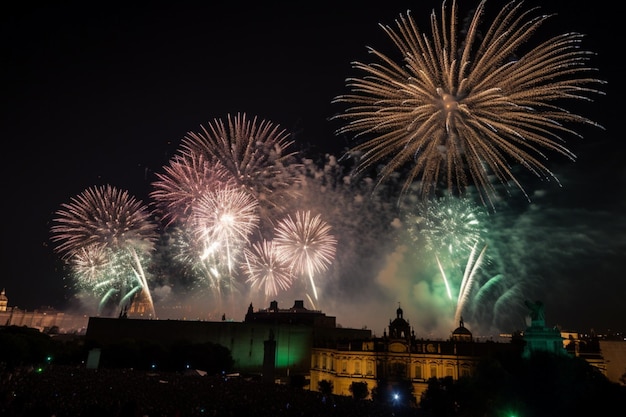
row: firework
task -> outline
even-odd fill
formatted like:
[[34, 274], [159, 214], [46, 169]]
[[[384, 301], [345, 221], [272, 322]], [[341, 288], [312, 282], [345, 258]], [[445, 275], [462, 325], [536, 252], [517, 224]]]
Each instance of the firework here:
[[322, 220], [319, 214], [311, 218], [311, 211], [297, 211], [295, 220], [288, 216], [279, 223], [276, 229], [276, 248], [289, 262], [294, 269], [299, 273], [308, 275], [315, 299], [318, 299], [316, 286], [313, 278], [316, 273], [324, 271], [332, 264], [336, 247], [336, 239], [330, 233], [332, 227]]
[[62, 209], [58, 210], [51, 229], [53, 242], [57, 243], [55, 249], [64, 259], [85, 248], [95, 245], [113, 249], [133, 246], [143, 248], [148, 251], [153, 249], [157, 237], [156, 230], [156, 225], [150, 220], [151, 212], [142, 202], [129, 195], [127, 191], [120, 190], [107, 184], [107, 186], [89, 188], [79, 195], [71, 199], [71, 203], [61, 205]]
[[227, 282], [222, 281], [223, 275], [221, 271], [227, 268], [221, 268], [219, 256], [209, 257], [210, 249], [206, 248], [206, 242], [197, 239], [188, 228], [182, 227], [174, 227], [169, 230], [169, 239], [166, 249], [171, 256], [173, 262], [170, 264], [176, 267], [176, 272], [169, 275], [175, 275], [178, 279], [176, 285], [181, 285], [191, 292], [207, 286], [219, 298]]
[[257, 212], [258, 203], [248, 194], [235, 188], [221, 188], [202, 196], [194, 208], [193, 215], [193, 224], [195, 232], [199, 239], [211, 245], [216, 244], [223, 246], [228, 250], [239, 242], [248, 243], [250, 234], [257, 228], [259, 219]]
[[154, 189], [149, 196], [155, 201], [157, 206], [163, 214], [163, 219], [167, 226], [176, 221], [185, 221], [190, 215], [194, 204], [204, 195], [220, 187], [235, 185], [229, 182], [229, 178], [223, 167], [217, 162], [210, 163], [203, 155], [190, 151], [187, 155], [176, 155], [170, 161], [168, 166], [163, 167], [165, 173], [156, 173], [158, 180], [152, 183]]
[[484, 226], [487, 214], [481, 207], [468, 198], [456, 197], [448, 194], [440, 198], [432, 199], [418, 203], [418, 212], [413, 221], [413, 230], [418, 232], [415, 238], [423, 237], [428, 248], [438, 253], [444, 252], [452, 256], [459, 254], [464, 257], [467, 252], [471, 251], [477, 242], [484, 238], [486, 230]]
[[[258, 205], [257, 201], [247, 193], [237, 188], [229, 188], [217, 189], [203, 196], [194, 208], [191, 222], [194, 238], [201, 251], [198, 255], [198, 260], [206, 265], [214, 280], [220, 281], [228, 280], [227, 287], [232, 291], [236, 286], [234, 274], [243, 250], [250, 242], [250, 235], [258, 228], [259, 220], [257, 211]], [[218, 288], [222, 287], [224, 283], [219, 283]]]
[[295, 153], [287, 150], [293, 143], [289, 138], [289, 134], [278, 125], [266, 120], [248, 119], [244, 113], [233, 117], [228, 115], [226, 123], [220, 119], [216, 119], [205, 127], [201, 125], [201, 132], [191, 132], [183, 138], [181, 152], [186, 155], [201, 154], [211, 163], [219, 163], [234, 182], [255, 197], [260, 204], [259, 209], [277, 210], [281, 212], [286, 199], [293, 197], [294, 186], [299, 181], [295, 171], [294, 157]]
[[356, 61], [354, 68], [366, 74], [361, 78], [349, 78], [346, 85], [352, 92], [335, 98], [334, 103], [347, 103], [350, 107], [334, 118], [348, 121], [336, 134], [354, 133], [365, 140], [352, 149], [354, 154], [362, 154], [357, 171], [362, 171], [379, 163], [385, 164], [379, 175], [379, 182], [384, 181], [401, 168], [409, 167], [403, 189], [405, 193], [417, 178], [423, 195], [436, 191], [441, 181], [450, 190], [462, 193], [471, 183], [478, 188], [483, 203], [492, 202], [497, 190], [489, 177], [494, 176], [504, 185], [512, 182], [523, 192], [523, 186], [512, 171], [511, 165], [519, 164], [538, 176], [559, 181], [545, 164], [543, 150], [552, 151], [574, 160], [575, 156], [564, 144], [562, 135], [580, 136], [568, 124], [587, 124], [601, 127], [589, 119], [562, 108], [561, 103], [570, 100], [590, 100], [590, 96], [603, 93], [597, 88], [605, 82], [592, 77], [595, 69], [587, 66], [592, 54], [579, 46], [583, 35], [571, 32], [556, 36], [520, 54], [520, 48], [550, 16], [544, 15], [530, 19], [530, 12], [523, 11], [521, 2], [513, 1], [505, 5], [483, 35], [478, 31], [486, 2], [481, 1], [472, 17], [464, 39], [459, 38], [457, 2], [453, 1], [449, 12], [444, 1], [440, 24], [434, 12], [431, 16], [431, 40], [421, 32], [410, 14], [400, 16], [395, 30], [388, 26], [382, 27], [404, 58], [401, 63], [374, 49], [368, 50], [381, 62], [368, 64]]
[[140, 201], [131, 196], [125, 191], [107, 185], [99, 187], [91, 187], [72, 199], [69, 204], [62, 204], [61, 209], [57, 211], [51, 231], [52, 235], [51, 240], [56, 243], [55, 250], [73, 269], [76, 277], [80, 279], [83, 286], [91, 285], [91, 289], [106, 293], [101, 301], [106, 301], [114, 294], [125, 295], [129, 288], [139, 285], [151, 303], [147, 281], [143, 270], [141, 257], [151, 252], [157, 239], [156, 226], [151, 220], [151, 211]]
[[469, 256], [461, 283], [457, 300], [457, 305], [455, 315], [455, 322], [459, 322], [461, 318], [465, 304], [469, 301], [472, 288], [475, 282], [477, 272], [481, 266], [484, 258], [487, 245], [485, 245], [481, 251], [477, 255], [477, 244], [475, 244]]
[[253, 288], [258, 287], [263, 289], [266, 296], [271, 297], [276, 296], [280, 290], [287, 290], [291, 286], [293, 278], [288, 264], [285, 259], [280, 258], [273, 241], [262, 240], [254, 243], [250, 249], [245, 248], [246, 267], [245, 271], [248, 276], [247, 282], [251, 283]]
[[75, 251], [69, 259], [69, 263], [73, 272], [76, 276], [78, 282], [85, 288], [93, 288], [99, 285], [102, 279], [108, 276], [111, 265], [112, 255], [109, 249], [103, 246], [92, 244]]
[[[477, 248], [485, 238], [487, 229], [483, 226], [487, 214], [482, 206], [476, 204], [468, 198], [456, 197], [448, 194], [443, 197], [419, 202], [417, 213], [408, 215], [407, 220], [409, 227], [409, 233], [415, 242], [423, 241], [424, 246], [433, 256], [440, 274], [444, 282], [448, 299], [452, 300], [456, 299], [455, 322], [459, 320], [464, 307], [469, 302], [471, 292], [476, 282], [476, 276], [485, 258], [486, 244], [479, 253]], [[458, 290], [455, 295], [451, 287], [459, 282]]]

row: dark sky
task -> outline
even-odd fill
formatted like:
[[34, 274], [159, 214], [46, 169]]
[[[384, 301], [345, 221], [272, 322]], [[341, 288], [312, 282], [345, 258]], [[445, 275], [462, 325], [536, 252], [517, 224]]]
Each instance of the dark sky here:
[[[71, 294], [56, 268], [59, 262], [50, 245], [50, 223], [55, 210], [88, 187], [108, 183], [127, 190], [140, 199], [145, 199], [154, 176], [176, 151], [181, 137], [213, 119], [240, 112], [272, 121], [289, 130], [298, 147], [323, 152], [338, 152], [348, 144], [332, 134], [337, 126], [327, 120], [337, 109], [329, 102], [345, 91], [344, 81], [351, 73], [350, 61], [367, 59], [366, 45], [384, 50], [390, 46], [378, 23], [390, 23], [409, 8], [426, 33], [431, 10], [440, 13], [440, 1], [407, 1], [361, 2], [354, 1], [269, 3], [223, 2], [151, 2], [149, 7], [78, 2], [41, 6], [21, 2], [0, 17], [4, 104], [0, 122], [4, 159], [2, 180], [5, 226], [2, 241], [2, 270], [0, 287], [5, 288], [11, 304], [27, 310], [49, 305], [62, 308]], [[601, 123], [607, 130], [584, 128], [585, 139], [572, 145], [580, 160], [561, 169], [566, 173], [563, 189], [574, 190], [555, 195], [550, 207], [555, 213], [565, 206], [575, 234], [583, 222], [602, 243], [606, 258], [591, 256], [586, 265], [559, 279], [569, 281], [567, 286], [546, 285], [544, 297], [562, 300], [548, 312], [548, 322], [566, 323], [570, 328], [626, 328], [625, 199], [624, 142], [617, 128], [618, 67], [620, 27], [614, 25], [609, 1], [599, 0], [584, 8], [573, 7], [570, 1], [552, 1], [541, 6], [545, 12], [558, 14], [546, 25], [557, 31], [575, 31], [587, 34], [584, 47], [598, 53], [594, 63], [607, 83], [605, 96], [586, 108], [585, 115]], [[391, 303], [383, 313], [383, 323], [394, 314], [396, 303]], [[487, 0], [487, 10], [498, 9], [503, 1]], [[342, 321], [343, 311], [325, 311]], [[413, 310], [407, 306], [405, 316], [410, 317]], [[542, 3], [537, 0], [527, 2], [529, 6]], [[365, 323], [376, 329], [382, 325]]]

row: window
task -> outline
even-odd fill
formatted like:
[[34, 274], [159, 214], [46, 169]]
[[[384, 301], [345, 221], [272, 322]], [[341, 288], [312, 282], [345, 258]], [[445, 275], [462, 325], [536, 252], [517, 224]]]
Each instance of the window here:
[[392, 362], [390, 365], [390, 375], [394, 377], [397, 377], [402, 378], [406, 377], [405, 364], [404, 364], [400, 362]]
[[417, 379], [423, 379], [422, 374], [422, 368], [421, 364], [416, 364], [414, 370], [415, 372], [414, 377]]
[[354, 364], [354, 373], [358, 375], [362, 374], [361, 373], [361, 362], [360, 360], [356, 360]]

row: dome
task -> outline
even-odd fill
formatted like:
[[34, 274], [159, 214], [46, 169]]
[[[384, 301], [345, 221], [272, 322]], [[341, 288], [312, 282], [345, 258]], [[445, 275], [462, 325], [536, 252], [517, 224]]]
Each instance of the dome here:
[[452, 333], [452, 340], [457, 341], [472, 341], [472, 334], [464, 325], [463, 319], [461, 318], [459, 325]]
[[399, 306], [396, 312], [396, 317], [392, 322], [390, 319], [389, 330], [389, 337], [394, 338], [402, 338], [402, 339], [410, 337], [410, 325], [408, 321], [403, 318], [403, 311]]
[[467, 328], [463, 327], [459, 327], [453, 331], [453, 334], [456, 335], [469, 335], [471, 336], [472, 334]]

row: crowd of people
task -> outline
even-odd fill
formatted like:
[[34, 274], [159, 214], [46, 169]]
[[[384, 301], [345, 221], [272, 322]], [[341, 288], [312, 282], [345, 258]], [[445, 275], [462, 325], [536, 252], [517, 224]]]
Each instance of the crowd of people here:
[[1, 392], [0, 415], [7, 417], [27, 416], [40, 417], [159, 417], [232, 416], [253, 415], [257, 417], [278, 417], [285, 416], [310, 417], [323, 416], [362, 417], [397, 416], [410, 411], [395, 408], [391, 405], [339, 396], [325, 396], [321, 393], [288, 385], [270, 383], [236, 377], [202, 375], [197, 373], [171, 373], [151, 372], [128, 369], [88, 369], [83, 366], [50, 366], [42, 370], [31, 369], [18, 372], [4, 373], [0, 388]]

